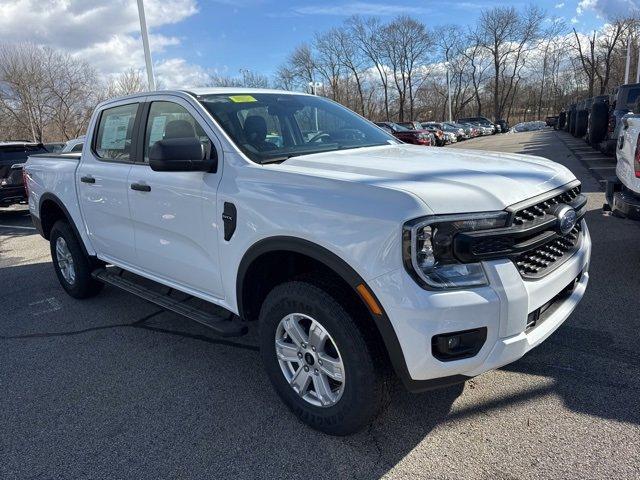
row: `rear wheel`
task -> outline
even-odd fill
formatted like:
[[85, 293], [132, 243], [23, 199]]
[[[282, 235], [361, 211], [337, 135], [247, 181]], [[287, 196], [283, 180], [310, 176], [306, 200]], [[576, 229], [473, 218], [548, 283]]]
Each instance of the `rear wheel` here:
[[322, 288], [306, 282], [294, 281], [277, 286], [269, 293], [262, 307], [260, 315], [260, 346], [265, 369], [275, 389], [284, 402], [303, 422], [316, 429], [332, 435], [345, 435], [354, 433], [370, 423], [381, 410], [386, 400], [386, 376], [378, 364], [373, 346], [366, 341], [356, 322], [335, 297]]
[[91, 272], [96, 265], [94, 260], [85, 254], [76, 236], [67, 221], [59, 220], [53, 226], [50, 233], [50, 245], [52, 260], [56, 274], [61, 285], [70, 296], [80, 299], [88, 298], [97, 294], [102, 288], [103, 284], [97, 281], [91, 277]]

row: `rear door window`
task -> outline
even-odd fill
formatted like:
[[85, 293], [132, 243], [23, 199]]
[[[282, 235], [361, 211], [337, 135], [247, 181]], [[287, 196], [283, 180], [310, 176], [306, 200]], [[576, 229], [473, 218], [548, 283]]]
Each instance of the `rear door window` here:
[[139, 104], [135, 103], [106, 109], [102, 112], [99, 123], [95, 140], [95, 152], [99, 158], [107, 160], [129, 161], [131, 157], [133, 130]]

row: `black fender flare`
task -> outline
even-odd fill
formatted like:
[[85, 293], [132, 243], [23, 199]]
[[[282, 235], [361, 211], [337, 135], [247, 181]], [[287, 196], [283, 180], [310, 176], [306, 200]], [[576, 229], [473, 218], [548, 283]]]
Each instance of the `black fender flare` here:
[[48, 201], [55, 203], [58, 208], [62, 211], [65, 216], [67, 221], [71, 227], [79, 242], [84, 254], [88, 257], [90, 257], [87, 250], [83, 239], [70, 213], [62, 201], [55, 195], [49, 192], [45, 192], [40, 198], [38, 206], [39, 219], [32, 215], [32, 220], [41, 236], [47, 240], [49, 239], [45, 233], [42, 224], [42, 207], [45, 202]]
[[329, 267], [352, 287], [355, 294], [361, 298], [356, 289], [357, 285], [364, 284], [380, 307], [382, 313], [378, 316], [369, 310], [372, 318], [383, 340], [394, 370], [409, 391], [421, 391], [448, 385], [466, 380], [467, 377], [458, 376], [454, 379], [447, 377], [443, 379], [420, 381], [411, 379], [397, 335], [382, 305], [361, 276], [347, 263], [337, 255], [324, 247], [309, 241], [295, 237], [283, 236], [275, 236], [258, 241], [246, 251], [240, 263], [236, 280], [236, 295], [239, 314], [243, 318], [243, 296], [242, 287], [247, 272], [253, 261], [263, 254], [274, 251], [288, 251], [304, 255], [314, 259]]

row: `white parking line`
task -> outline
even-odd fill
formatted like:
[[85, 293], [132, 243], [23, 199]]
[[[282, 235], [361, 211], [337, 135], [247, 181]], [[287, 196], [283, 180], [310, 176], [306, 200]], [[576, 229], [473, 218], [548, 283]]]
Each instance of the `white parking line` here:
[[7, 225], [0, 225], [0, 228], [20, 229], [27, 230], [36, 230], [36, 228], [34, 227], [17, 226]]

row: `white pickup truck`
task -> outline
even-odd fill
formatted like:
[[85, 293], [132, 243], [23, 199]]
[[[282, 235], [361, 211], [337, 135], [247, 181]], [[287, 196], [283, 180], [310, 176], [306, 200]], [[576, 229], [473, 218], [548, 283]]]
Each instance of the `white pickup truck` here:
[[[256, 323], [263, 364], [275, 390], [302, 421], [329, 434], [349, 434], [367, 425], [384, 406], [393, 371], [409, 391], [422, 391], [459, 382], [517, 360], [548, 337], [570, 315], [586, 290], [591, 247], [580, 184], [568, 169], [552, 161], [531, 156], [456, 150], [438, 150], [403, 144], [362, 117], [325, 98], [283, 91], [219, 88], [139, 94], [102, 103], [92, 117], [81, 155], [31, 156], [26, 167], [30, 211], [36, 227], [50, 243], [54, 267], [62, 287], [76, 299], [97, 294], [103, 283], [114, 285], [210, 327], [217, 335], [243, 335], [251, 321]], [[194, 308], [175, 295], [177, 291], [216, 305], [216, 312]]]
[[616, 155], [617, 159], [616, 170], [616, 177], [607, 181], [605, 210], [611, 211], [617, 216], [640, 221], [640, 114], [628, 114], [621, 118], [621, 127], [617, 142]]

